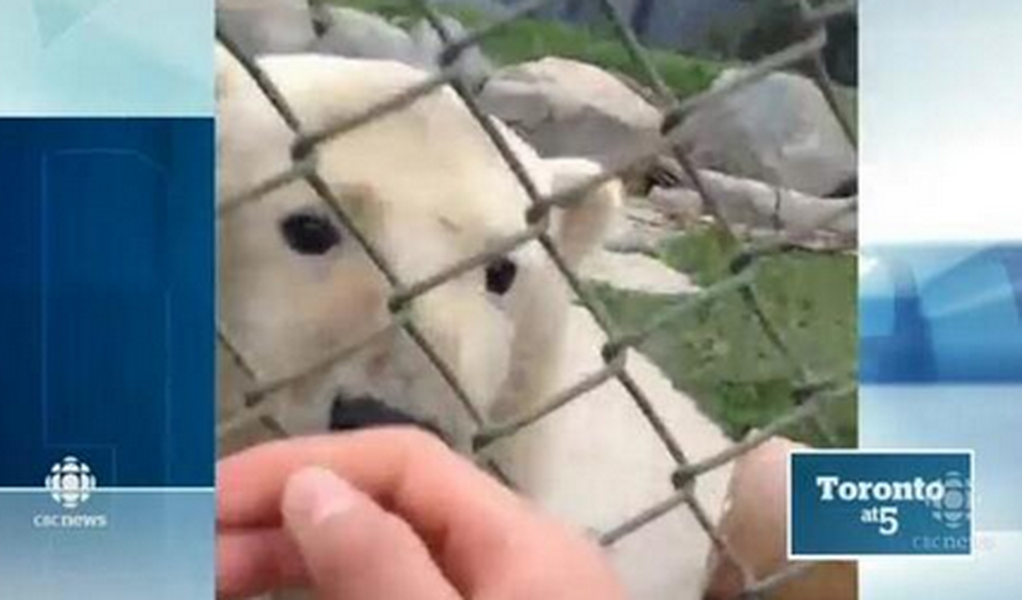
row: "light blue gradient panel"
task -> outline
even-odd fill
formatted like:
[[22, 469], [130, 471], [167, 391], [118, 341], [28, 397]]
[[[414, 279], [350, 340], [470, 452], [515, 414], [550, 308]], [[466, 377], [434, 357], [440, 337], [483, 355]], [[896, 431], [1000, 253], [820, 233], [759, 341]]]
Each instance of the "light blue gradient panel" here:
[[859, 0], [861, 73], [859, 98], [861, 187], [863, 200], [859, 213], [860, 239], [864, 245], [925, 241], [942, 242], [1022, 241], [1022, 205], [1018, 201], [1018, 167], [1022, 153], [1022, 70], [1022, 35], [1022, 3], [1015, 0]]
[[865, 448], [908, 449], [954, 449], [965, 448], [974, 450], [974, 515], [976, 531], [1022, 531], [1022, 403], [1022, 384], [1011, 386], [958, 386], [944, 385], [922, 386], [887, 386], [865, 385], [860, 388], [860, 409], [865, 418], [860, 431], [860, 447]]
[[937, 600], [1018, 600], [1022, 587], [1022, 533], [976, 534], [974, 557], [963, 559], [928, 560], [922, 559], [901, 559], [865, 560], [860, 563], [859, 599], [864, 600], [899, 600], [914, 599]]
[[863, 560], [860, 567], [860, 597], [864, 600], [900, 600], [904, 598], [926, 598], [930, 600], [1017, 600], [1022, 588], [1022, 505], [1022, 386], [956, 386], [946, 385], [886, 386], [863, 386], [860, 390], [860, 446], [866, 448], [971, 448], [975, 451], [973, 480], [975, 532], [973, 558], [957, 561], [904, 560], [900, 559]]
[[1, 0], [0, 5], [0, 101], [0, 114], [7, 116], [208, 116], [214, 113], [213, 57], [214, 21], [213, 0]]
[[[998, 241], [1022, 245], [1022, 217], [1016, 183], [1022, 150], [1022, 3], [1017, 0], [859, 0], [862, 64], [860, 118], [863, 203], [860, 236], [865, 246], [909, 244], [924, 241], [939, 244], [966, 242], [979, 250]], [[903, 309], [920, 309], [915, 324], [902, 318], [903, 329], [896, 329], [896, 303], [861, 305], [860, 326], [875, 345], [861, 348], [864, 384], [860, 390], [860, 445], [864, 448], [974, 448], [975, 553], [971, 559], [875, 559], [861, 562], [859, 596], [864, 600], [923, 598], [930, 600], [1015, 600], [1022, 595], [1022, 381], [1010, 374], [1022, 371], [1018, 358], [1020, 318], [1012, 306], [1006, 270], [992, 262], [972, 262], [961, 253], [932, 261], [933, 270], [913, 266], [915, 282], [936, 296], [901, 295]], [[883, 354], [916, 360], [915, 381], [880, 361]], [[878, 299], [888, 293], [865, 284], [862, 293]], [[871, 284], [883, 286], [884, 270]], [[955, 278], [956, 265], [965, 266]]]
[[[214, 585], [214, 510], [213, 493], [212, 489], [128, 493], [101, 491], [75, 510], [65, 510], [45, 492], [0, 493], [0, 599], [62, 600], [68, 598], [115, 600], [173, 600], [210, 598]], [[37, 528], [33, 523], [35, 515], [106, 514], [108, 521], [107, 527], [100, 529]]]

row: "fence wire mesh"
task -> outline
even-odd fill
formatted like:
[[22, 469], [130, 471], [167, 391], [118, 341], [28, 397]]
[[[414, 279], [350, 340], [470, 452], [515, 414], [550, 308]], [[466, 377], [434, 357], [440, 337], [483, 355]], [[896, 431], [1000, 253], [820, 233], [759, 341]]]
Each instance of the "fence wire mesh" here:
[[[473, 447], [479, 458], [487, 446], [516, 434], [572, 402], [583, 401], [586, 393], [615, 379], [622, 386], [676, 465], [671, 484], [675, 492], [599, 535], [599, 543], [608, 547], [683, 505], [690, 511], [723, 559], [738, 567], [744, 579], [743, 599], [766, 598], [780, 586], [813, 568], [802, 562], [758, 580], [729, 547], [693, 491], [699, 477], [730, 462], [797, 424], [808, 423], [836, 444], [822, 411], [830, 403], [853, 401], [855, 394], [854, 373], [815, 373], [793, 349], [765, 310], [756, 291], [755, 275], [765, 257], [805, 250], [799, 239], [858, 210], [856, 201], [846, 203], [797, 231], [778, 232], [770, 238], [742, 239], [727, 219], [696, 166], [682, 149], [676, 133], [686, 116], [780, 70], [798, 67], [815, 81], [853, 147], [857, 144], [854, 125], [839, 103], [822, 57], [828, 21], [855, 13], [855, 1], [831, 0], [819, 5], [797, 0], [800, 41], [764, 58], [727, 83], [683, 100], [676, 97], [612, 0], [589, 0], [599, 7], [653, 93], [662, 115], [660, 138], [590, 180], [553, 194], [543, 196], [496, 126], [489, 120], [455, 66], [462, 55], [515, 20], [530, 16], [563, 0], [537, 0], [521, 5], [499, 19], [460, 37], [452, 36], [437, 8], [428, 0], [407, 0], [408, 4], [423, 15], [444, 45], [437, 59], [439, 70], [421, 83], [380, 101], [361, 113], [313, 131], [303, 130], [291, 108], [266, 74], [221, 30], [217, 39], [236, 57], [296, 136], [291, 151], [292, 165], [248, 190], [219, 202], [218, 219], [261, 200], [270, 192], [303, 179], [333, 215], [353, 235], [393, 289], [388, 300], [392, 319], [386, 327], [288, 377], [269, 380], [255, 370], [222, 322], [217, 325], [218, 343], [256, 385], [245, 394], [245, 409], [218, 424], [217, 437], [258, 422], [278, 436], [287, 434], [272, 416], [273, 393], [321, 373], [395, 330], [403, 330], [425, 355], [460, 402], [475, 427]], [[417, 281], [402, 281], [381, 251], [362, 232], [316, 169], [316, 147], [395, 111], [399, 111], [443, 86], [451, 87], [492, 142], [532, 203], [526, 214], [526, 228], [487, 249]], [[525, 244], [539, 242], [580, 303], [602, 329], [608, 340], [601, 349], [604, 366], [525, 413], [505, 422], [489, 422], [436, 349], [416, 325], [409, 307], [422, 295]], [[702, 199], [704, 208], [740, 253], [730, 266], [731, 276], [674, 303], [640, 329], [619, 334], [559, 251], [547, 229], [549, 212], [583, 201], [586, 193], [655, 157], [672, 155]], [[770, 342], [796, 375], [790, 411], [725, 450], [697, 462], [689, 461], [683, 448], [661, 418], [644, 389], [630, 373], [626, 354], [662, 332], [663, 322], [736, 293]]]

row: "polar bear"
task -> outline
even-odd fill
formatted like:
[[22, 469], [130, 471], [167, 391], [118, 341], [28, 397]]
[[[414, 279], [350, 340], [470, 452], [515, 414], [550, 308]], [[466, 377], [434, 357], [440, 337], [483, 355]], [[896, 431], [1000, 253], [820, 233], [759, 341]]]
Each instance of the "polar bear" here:
[[[361, 340], [369, 344], [346, 359], [274, 391], [273, 418], [289, 435], [325, 431], [335, 413], [374, 406], [432, 426], [459, 448], [467, 449], [474, 426], [448, 385], [416, 344], [394, 324], [388, 303], [395, 286], [372, 262], [357, 236], [368, 239], [402, 284], [413, 284], [526, 230], [530, 199], [492, 143], [449, 88], [440, 88], [400, 109], [317, 147], [317, 177], [329, 188], [358, 231], [348, 228], [304, 180], [295, 181], [221, 215], [219, 226], [219, 321], [251, 373], [243, 377], [234, 361], [221, 359], [220, 420], [231, 422], [246, 393], [262, 382], [287, 380]], [[409, 315], [484, 418], [499, 418], [522, 411], [547, 398], [560, 360], [569, 295], [565, 282], [538, 241], [531, 241], [410, 301]], [[223, 204], [288, 169], [295, 135], [247, 71], [225, 48], [218, 48], [218, 199]], [[422, 83], [427, 75], [399, 63], [308, 55], [264, 58], [260, 66], [289, 104], [303, 131], [315, 131]], [[568, 210], [553, 210], [550, 235], [571, 269], [601, 240], [622, 197], [621, 183], [609, 180]], [[497, 122], [540, 194], [546, 195], [599, 174], [598, 166], [583, 160], [545, 160]], [[224, 447], [225, 451], [253, 442], [241, 427]]]
[[[260, 409], [289, 435], [323, 432], [339, 421], [407, 419], [433, 428], [459, 449], [468, 450], [475, 424], [431, 361], [396, 323], [390, 304], [395, 284], [378, 269], [358, 238], [366, 237], [404, 286], [418, 282], [528, 229], [529, 198], [492, 143], [454, 92], [443, 86], [398, 110], [317, 146], [314, 183], [328, 189], [350, 222], [342, 223], [305, 179], [287, 180], [256, 201], [233, 205], [238, 198], [291, 168], [294, 133], [244, 67], [225, 48], [218, 48], [218, 98], [219, 325], [232, 348], [221, 346], [219, 405], [222, 454], [256, 443], [272, 433], [241, 410], [255, 389], [268, 393]], [[487, 422], [500, 422], [527, 411], [602, 366], [597, 326], [570, 303], [571, 293], [544, 248], [532, 240], [411, 300], [406, 311]], [[491, 455], [522, 490], [550, 512], [601, 532], [674, 493], [669, 479], [676, 466], [622, 389], [607, 384], [492, 449]], [[288, 105], [304, 132], [316, 131], [423, 82], [428, 76], [398, 63], [306, 55], [263, 58], [259, 66]], [[702, 594], [709, 540], [691, 515], [679, 509], [610, 550], [634, 597], [696, 599]], [[731, 441], [640, 354], [629, 358], [630, 371], [648, 392], [663, 420], [697, 461], [726, 449]], [[576, 268], [600, 243], [621, 202], [621, 183], [611, 181], [596, 187], [572, 207], [551, 213], [549, 235], [569, 268]], [[600, 175], [599, 166], [581, 159], [544, 159], [497, 121], [493, 121], [543, 196]], [[716, 521], [728, 487], [730, 466], [700, 477], [698, 494]], [[587, 350], [567, 368], [563, 356]], [[353, 347], [342, 361], [325, 360]], [[731, 491], [738, 495], [746, 484], [735, 482]], [[751, 473], [752, 478], [778, 475]]]

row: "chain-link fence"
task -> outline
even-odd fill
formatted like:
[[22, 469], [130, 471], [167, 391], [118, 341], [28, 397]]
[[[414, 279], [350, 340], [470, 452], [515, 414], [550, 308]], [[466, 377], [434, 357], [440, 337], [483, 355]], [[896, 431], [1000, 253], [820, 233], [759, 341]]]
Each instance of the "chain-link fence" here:
[[[556, 194], [542, 195], [496, 126], [485, 115], [468, 84], [461, 79], [455, 64], [464, 53], [511, 22], [552, 6], [560, 0], [539, 0], [525, 4], [481, 28], [455, 39], [446, 28], [440, 12], [426, 0], [408, 0], [427, 20], [443, 42], [438, 71], [419, 84], [381, 101], [355, 116], [314, 131], [306, 131], [270, 79], [221, 31], [217, 38], [243, 65], [295, 136], [292, 167], [233, 197], [221, 199], [218, 216], [239, 210], [290, 183], [304, 180], [345, 228], [351, 232], [392, 288], [388, 306], [392, 317], [389, 327], [311, 365], [302, 373], [272, 381], [261, 380], [222, 324], [218, 324], [218, 342], [257, 385], [246, 394], [246, 408], [218, 425], [218, 436], [255, 421], [280, 434], [285, 433], [270, 414], [271, 395], [356, 354], [379, 336], [400, 328], [415, 342], [456, 396], [475, 426], [474, 449], [480, 453], [492, 443], [510, 437], [572, 402], [584, 402], [586, 393], [614, 380], [618, 381], [677, 466], [671, 481], [674, 493], [600, 535], [600, 543], [609, 546], [683, 505], [691, 512], [719, 553], [743, 572], [746, 598], [763, 598], [780, 585], [807, 572], [808, 564], [797, 564], [758, 581], [729, 548], [693, 491], [699, 477], [730, 462], [795, 424], [808, 423], [833, 441], [831, 430], [821, 409], [833, 402], [854, 400], [854, 373], [814, 373], [790, 346], [781, 330], [763, 309], [754, 280], [763, 258], [803, 250], [798, 240], [858, 209], [856, 203], [843, 203], [810, 227], [778, 233], [770, 239], [741, 240], [701, 178], [700, 172], [680, 147], [676, 133], [685, 116], [779, 70], [798, 67], [812, 76], [854, 146], [855, 127], [840, 105], [822, 59], [828, 20], [855, 12], [856, 3], [838, 0], [812, 6], [807, 0], [799, 0], [801, 41], [765, 58], [726, 83], [684, 100], [676, 98], [612, 0], [589, 0], [599, 6], [655, 96], [663, 116], [659, 139], [591, 180]], [[488, 136], [531, 201], [523, 231], [419, 281], [401, 281], [386, 258], [345, 211], [338, 197], [316, 171], [316, 147], [409, 105], [443, 86], [451, 86]], [[490, 423], [453, 371], [416, 324], [409, 309], [418, 296], [533, 241], [541, 245], [576, 296], [610, 340], [600, 350], [605, 366], [509, 422]], [[702, 199], [704, 207], [730, 241], [743, 249], [730, 266], [730, 276], [694, 294], [683, 296], [640, 329], [619, 335], [587, 288], [561, 255], [547, 229], [550, 211], [583, 201], [586, 193], [655, 157], [672, 155]], [[645, 390], [630, 373], [626, 355], [652, 336], [663, 335], [660, 326], [672, 319], [736, 293], [772, 345], [796, 374], [791, 411], [720, 453], [693, 463], [658, 413]]]

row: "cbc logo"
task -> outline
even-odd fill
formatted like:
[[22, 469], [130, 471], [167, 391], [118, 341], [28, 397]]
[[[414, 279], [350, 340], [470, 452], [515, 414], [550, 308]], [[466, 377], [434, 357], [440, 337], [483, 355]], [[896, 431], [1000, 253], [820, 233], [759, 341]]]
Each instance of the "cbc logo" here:
[[59, 462], [53, 465], [45, 481], [45, 485], [54, 500], [65, 509], [74, 509], [85, 503], [90, 497], [91, 493], [95, 491], [97, 483], [96, 478], [87, 464], [72, 456], [68, 456]]
[[956, 471], [950, 471], [945, 474], [943, 482], [946, 493], [939, 500], [930, 502], [933, 517], [937, 520], [944, 523], [949, 529], [956, 529], [967, 524], [970, 518], [971, 506], [970, 498], [971, 484], [969, 480]]

